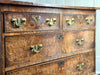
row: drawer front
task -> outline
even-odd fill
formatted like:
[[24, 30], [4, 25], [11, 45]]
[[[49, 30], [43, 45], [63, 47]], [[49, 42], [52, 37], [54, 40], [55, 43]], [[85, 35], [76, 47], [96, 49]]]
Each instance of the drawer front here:
[[18, 64], [21, 64], [26, 62], [35, 61], [42, 61], [42, 59], [48, 58], [49, 61], [49, 58], [53, 59], [53, 56], [60, 55], [61, 53], [61, 40], [59, 40], [57, 36], [59, 34], [51, 33], [53, 34], [48, 33], [50, 34], [33, 35], [17, 36], [9, 36], [5, 38], [5, 42], [6, 56], [6, 67]]
[[90, 75], [90, 73], [94, 72], [94, 53], [92, 52], [88, 53], [83, 54], [68, 58], [69, 59], [65, 59], [59, 60], [55, 62], [53, 62], [46, 64], [33, 66], [20, 69], [13, 71], [11, 71], [7, 72], [7, 75]]
[[75, 28], [80, 28], [85, 27], [94, 26], [95, 24], [95, 15], [94, 14], [92, 15], [79, 15], [75, 14], [77, 15], [73, 14], [71, 15], [65, 14], [63, 16], [63, 29], [73, 28], [77, 27]]
[[63, 45], [62, 49], [64, 53], [69, 53], [83, 50], [93, 48], [95, 47], [95, 31], [93, 30], [89, 30], [91, 31], [82, 31], [68, 32], [67, 33], [65, 32], [63, 33], [64, 37], [63, 40], [63, 44], [61, 45]]
[[60, 17], [59, 14], [49, 13], [19, 13], [9, 12], [5, 12], [4, 16], [4, 20], [5, 26], [4, 28], [5, 32], [14, 32], [27, 31], [42, 30], [53, 30], [61, 28], [60, 27], [60, 20], [59, 22]]

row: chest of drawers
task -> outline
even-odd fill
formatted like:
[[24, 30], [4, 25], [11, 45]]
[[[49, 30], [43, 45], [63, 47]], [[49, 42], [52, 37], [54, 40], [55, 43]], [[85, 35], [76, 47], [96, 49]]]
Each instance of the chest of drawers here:
[[3, 2], [7, 0], [1, 0], [0, 3], [0, 27], [1, 25], [0, 34], [0, 75], [94, 75], [95, 71], [95, 44], [96, 16], [96, 9], [100, 9], [99, 8], [87, 7], [77, 7], [61, 6], [41, 5], [25, 2], [11, 1]]

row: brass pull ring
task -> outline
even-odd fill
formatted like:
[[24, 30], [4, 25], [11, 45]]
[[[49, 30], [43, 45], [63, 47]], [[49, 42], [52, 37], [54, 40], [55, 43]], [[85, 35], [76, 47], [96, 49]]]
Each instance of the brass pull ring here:
[[41, 51], [40, 50], [42, 49], [42, 44], [37, 44], [39, 45], [32, 45], [30, 48], [30, 49], [33, 53], [37, 53]]
[[46, 20], [46, 24], [49, 26], [54, 26], [52, 25], [56, 24], [56, 18], [50, 18], [52, 19], [47, 18]]
[[91, 24], [93, 20], [93, 18], [87, 18], [85, 19], [87, 24]]
[[11, 19], [11, 24], [17, 27], [18, 28], [22, 27], [26, 22], [26, 18], [19, 19], [18, 17], [18, 19], [14, 18]]
[[76, 39], [76, 43], [79, 45], [83, 45], [84, 39], [82, 38], [80, 39]]
[[67, 25], [71, 26], [72, 25], [75, 23], [75, 19], [73, 18], [69, 19], [66, 19], [66, 21]]
[[77, 70], [83, 70], [84, 67], [84, 63], [79, 64], [77, 66]]

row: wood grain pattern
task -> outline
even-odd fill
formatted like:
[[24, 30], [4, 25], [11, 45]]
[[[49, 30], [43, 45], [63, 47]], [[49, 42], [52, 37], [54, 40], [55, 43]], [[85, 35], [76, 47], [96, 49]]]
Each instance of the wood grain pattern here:
[[[63, 53], [67, 53], [79, 51], [87, 49], [94, 48], [95, 46], [95, 39], [94, 41], [95, 35], [94, 37], [95, 32], [90, 30], [91, 31], [82, 31], [78, 32], [78, 31], [71, 32], [65, 33], [67, 32], [62, 33], [64, 34], [63, 44], [61, 45], [63, 45], [62, 49]], [[76, 39], [80, 39], [83, 38], [84, 39], [83, 44], [84, 45], [79, 45], [76, 43]]]
[[[23, 63], [33, 61], [37, 61], [35, 60], [39, 61], [43, 59], [44, 58], [50, 57], [61, 54], [61, 41], [57, 38], [57, 34], [52, 33], [52, 34], [35, 35], [31, 36], [33, 35], [20, 36], [6, 37], [5, 40], [5, 45], [6, 51], [5, 49], [6, 53], [6, 65], [7, 67], [10, 66]], [[35, 54], [34, 53], [30, 51], [30, 46], [33, 45], [37, 45], [39, 44], [43, 44], [43, 48], [42, 49], [39, 53]]]
[[[78, 9], [78, 11], [76, 8], [75, 10], [73, 9], [74, 10], [70, 9], [65, 10], [67, 9], [62, 9], [63, 14], [67, 14], [65, 15], [70, 14], [74, 14], [72, 15], [76, 14], [79, 15], [80, 14], [87, 15], [85, 14], [93, 15], [94, 14], [95, 15], [96, 14], [95, 10], [82, 10]], [[71, 11], [68, 11], [69, 10]]]
[[[60, 29], [60, 15], [59, 14], [49, 13], [35, 13], [37, 12], [29, 13], [15, 13], [11, 12], [9, 13], [5, 13], [5, 21], [4, 19], [5, 23], [5, 32], [14, 32], [27, 31], [42, 30], [55, 30]], [[26, 18], [26, 24], [19, 28], [17, 28], [13, 25], [11, 23], [11, 19], [14, 18], [18, 19], [19, 17], [19, 19], [24, 18]], [[47, 18], [50, 19], [56, 18], [56, 24], [55, 24], [52, 26], [50, 26], [46, 24], [46, 20]], [[40, 20], [36, 23], [35, 22], [32, 18], [32, 16], [36, 17], [41, 16]]]
[[25, 12], [23, 13], [28, 12], [37, 12], [41, 13], [39, 12], [46, 13], [57, 13], [70, 14], [95, 14], [96, 13], [95, 10], [85, 10], [79, 9], [81, 10], [77, 9], [72, 9], [74, 10], [70, 9], [63, 9], [55, 8], [51, 8], [45, 7], [47, 8], [41, 7], [35, 7], [29, 6], [31, 7], [27, 6], [26, 7], [24, 6], [19, 6], [5, 5], [0, 5], [2, 6], [1, 11], [2, 12], [10, 11], [15, 12]]
[[62, 59], [69, 57], [76, 56], [74, 55], [79, 55], [90, 52], [94, 52], [95, 49], [86, 49], [88, 50], [84, 50], [71, 53], [67, 54], [59, 55], [57, 57], [57, 55], [51, 58], [46, 58], [41, 61], [35, 61], [27, 62], [20, 64], [8, 67], [5, 68], [6, 73], [8, 71], [9, 71], [21, 68], [33, 65], [41, 64], [42, 66], [42, 63], [50, 63], [50, 62]]
[[[20, 69], [13, 71], [11, 71], [7, 72], [7, 75], [90, 75], [93, 71], [94, 73], [94, 52], [90, 52], [85, 54], [75, 56], [67, 59], [58, 60], [58, 61], [42, 65], [40, 65], [32, 66]], [[85, 63], [85, 65], [82, 71], [78, 71], [76, 68], [78, 64], [80, 64], [81, 63]], [[62, 62], [60, 61], [65, 61], [64, 65], [60, 66], [59, 67], [58, 62]]]
[[[6, 56], [6, 65], [7, 67], [10, 66], [23, 63], [26, 62], [34, 61], [45, 58], [50, 57], [52, 57], [56, 55], [57, 57], [57, 55], [61, 55], [67, 53], [69, 53], [81, 50], [85, 49], [84, 50], [92, 48], [94, 48], [94, 31], [84, 31], [79, 32], [75, 32], [71, 33], [72, 32], [68, 33], [64, 33], [64, 40], [61, 40], [60, 40], [56, 37], [61, 34], [49, 34], [33, 36], [28, 35], [24, 36], [20, 36], [6, 37], [5, 40]], [[30, 46], [32, 45], [36, 45], [38, 44], [43, 44], [43, 48], [40, 53], [34, 54], [31, 52], [30, 51]], [[76, 43], [76, 39], [79, 39], [82, 38], [84, 39], [84, 44], [81, 46], [77, 45]], [[62, 41], [63, 41], [63, 45], [62, 42]], [[20, 55], [18, 54], [21, 53]]]
[[[63, 17], [63, 29], [67, 29], [72, 28], [70, 29], [74, 28], [73, 29], [77, 28], [81, 28], [80, 29], [84, 27], [88, 27], [96, 25], [95, 24], [95, 15], [91, 14], [92, 15], [87, 14], [81, 15], [83, 14], [73, 14], [75, 15], [71, 14], [64, 14]], [[74, 18], [74, 23], [72, 25], [68, 25], [66, 21], [66, 19], [71, 19]], [[92, 18], [92, 22], [89, 24], [87, 24], [86, 19], [87, 18]]]
[[[1, 21], [0, 19], [1, 24], [0, 28], [1, 30], [0, 31], [1, 35], [0, 36], [0, 42], [1, 46], [0, 44], [1, 49], [0, 54], [1, 52], [1, 61], [0, 59], [1, 63], [0, 61], [1, 65], [0, 66], [1, 68], [0, 73], [1, 71], [1, 75], [5, 75], [5, 57], [4, 52], [5, 54], [4, 47], [4, 42], [3, 29], [3, 14], [1, 10], [0, 9], [1, 16], [0, 14]], [[2, 8], [1, 4], [0, 7]]]
[[[0, 34], [2, 38], [0, 40], [2, 40], [1, 44], [2, 42], [2, 59], [0, 58], [1, 59], [0, 62], [2, 61], [2, 65], [0, 65], [0, 68], [2, 68], [0, 72], [4, 72], [0, 75], [5, 75], [5, 73], [7, 73], [6, 75], [58, 75], [91, 75], [91, 73], [95, 71], [95, 57], [94, 59], [95, 51], [95, 31], [96, 27], [95, 22], [96, 16], [95, 18], [97, 8], [81, 7], [58, 6], [48, 5], [42, 5], [31, 3], [24, 2], [0, 0], [1, 12], [1, 30], [0, 30], [2, 34]], [[50, 17], [55, 17], [58, 19], [57, 22], [56, 26], [50, 28], [44, 25], [46, 25], [44, 22], [41, 26], [41, 21], [36, 27], [33, 23], [31, 26], [31, 16], [33, 15], [41, 15], [43, 18], [42, 17], [43, 23], [47, 17], [52, 18]], [[24, 16], [27, 20], [27, 21], [26, 25], [21, 28], [18, 29], [13, 27], [12, 26], [10, 23], [11, 18], [23, 18]], [[82, 22], [79, 22], [76, 18], [77, 15], [82, 15], [85, 17], [83, 18], [89, 17], [93, 17], [93, 23], [92, 23], [89, 25], [88, 26], [83, 19]], [[66, 26], [65, 19], [65, 18], [69, 16], [70, 15], [74, 15], [75, 20], [77, 21], [72, 27]], [[42, 50], [38, 53], [36, 54], [31, 52], [30, 50], [30, 46], [33, 45], [41, 44], [42, 42], [43, 46]], [[80, 71], [76, 70], [76, 65], [82, 63], [82, 62], [86, 64], [85, 65], [83, 71]], [[76, 44], [76, 39], [79, 39], [82, 38], [84, 39], [83, 45], [80, 46]], [[59, 61], [65, 61], [64, 65], [62, 67], [57, 65]], [[58, 39], [57, 36], [61, 34], [61, 35], [64, 34], [64, 39]]]
[[[61, 40], [60, 40], [56, 37], [61, 34], [52, 34], [32, 36], [28, 35], [30, 36], [25, 35], [27, 36], [22, 36], [6, 37], [5, 40], [6, 56], [6, 65], [7, 67], [10, 66], [23, 63], [26, 62], [34, 61], [48, 57], [50, 57], [55, 56], [56, 53], [56, 57], [58, 55], [64, 54], [65, 53], [69, 53], [85, 49], [94, 48], [94, 31], [86, 31], [82, 32], [82, 31], [80, 32], [68, 33], [64, 33], [65, 37], [64, 35], [63, 45], [62, 43]], [[31, 52], [30, 51], [30, 46], [32, 45], [36, 45], [38, 44], [43, 44], [43, 48], [40, 53], [34, 54]], [[76, 39], [80, 39], [78, 38], [84, 38], [84, 40], [85, 40], [83, 45], [81, 46], [77, 45], [76, 43]], [[19, 55], [17, 54], [22, 53]], [[62, 47], [62, 51], [61, 49]], [[46, 54], [43, 54], [44, 53]]]
[[2, 12], [19, 12], [23, 13], [24, 11], [24, 13], [28, 12], [32, 12], [33, 14], [33, 12], [42, 13], [57, 13], [55, 14], [60, 13], [61, 13], [61, 9], [55, 8], [49, 8], [39, 7], [25, 6], [19, 6], [5, 5], [0, 5], [2, 6], [1, 11]]

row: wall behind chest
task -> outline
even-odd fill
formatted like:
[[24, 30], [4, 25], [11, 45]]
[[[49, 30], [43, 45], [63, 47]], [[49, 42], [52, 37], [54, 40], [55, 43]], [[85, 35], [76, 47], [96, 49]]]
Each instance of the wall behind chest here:
[[98, 7], [100, 7], [100, 0], [16, 0], [19, 1], [25, 1], [39, 3], [43, 3], [41, 4], [45, 3], [50, 4], [55, 4], [64, 5], [77, 6], [84, 6], [95, 7], [93, 6]]

